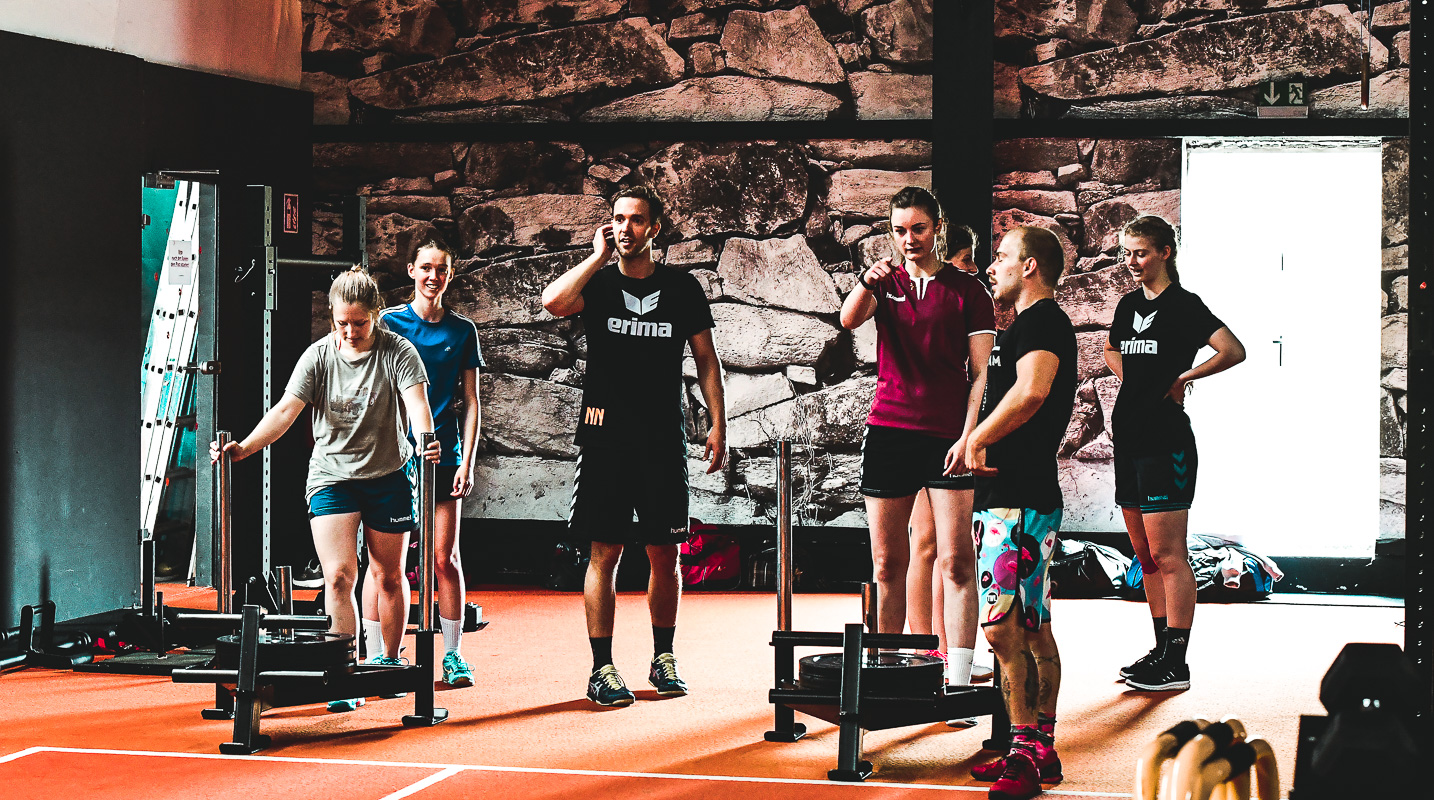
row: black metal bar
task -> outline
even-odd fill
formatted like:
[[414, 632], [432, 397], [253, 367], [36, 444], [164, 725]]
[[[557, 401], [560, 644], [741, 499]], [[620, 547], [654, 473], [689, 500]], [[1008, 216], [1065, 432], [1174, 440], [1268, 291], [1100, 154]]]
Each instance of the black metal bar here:
[[[825, 632], [773, 631], [771, 645], [813, 646], [818, 647], [845, 647], [846, 638], [843, 633]], [[936, 636], [928, 634], [864, 634], [864, 646], [872, 646], [893, 649], [935, 649], [939, 640]]]
[[[172, 681], [176, 683], [215, 683], [238, 684], [241, 670], [188, 669], [175, 669], [172, 674]], [[325, 671], [279, 670], [260, 672], [255, 678], [256, 684], [284, 680], [309, 680], [326, 683], [329, 676]]]
[[1431, 429], [1430, 405], [1434, 397], [1434, 307], [1429, 286], [1434, 280], [1434, 220], [1430, 219], [1434, 201], [1434, 174], [1428, 161], [1434, 145], [1434, 82], [1428, 55], [1434, 37], [1431, 33], [1431, 12], [1427, 3], [1410, 3], [1411, 49], [1408, 190], [1408, 296], [1409, 306], [1407, 354], [1408, 378], [1407, 403], [1405, 561], [1406, 567], [1405, 650], [1420, 676], [1420, 697], [1411, 698], [1419, 731], [1425, 738], [1434, 735], [1434, 708], [1431, 704], [1431, 684], [1434, 680], [1434, 638], [1431, 634], [1431, 615], [1434, 611], [1434, 554], [1431, 550], [1430, 519], [1434, 512], [1434, 489], [1430, 483], [1434, 462], [1434, 433]]
[[[266, 629], [291, 628], [306, 630], [327, 630], [331, 624], [331, 617], [324, 615], [294, 615], [268, 614], [262, 616], [260, 622], [261, 627]], [[231, 627], [242, 626], [244, 619], [243, 614], [190, 613], [178, 615], [177, 622], [195, 626]]]
[[155, 591], [156, 577], [155, 573], [156, 543], [146, 530], [140, 529], [139, 533], [140, 541], [140, 602], [142, 615], [147, 619], [153, 619], [155, 614]]
[[[435, 664], [435, 641], [437, 616], [434, 612], [434, 587], [437, 557], [435, 532], [436, 470], [434, 463], [420, 456], [418, 489], [419, 505], [417, 520], [419, 529], [421, 562], [419, 595], [420, 609], [420, 627], [415, 636], [417, 684], [414, 688], [414, 714], [402, 718], [405, 727], [422, 727], [435, 725], [448, 719], [447, 709], [435, 707], [433, 672]], [[419, 453], [425, 452], [436, 440], [434, 432], [425, 432], [418, 436]]]
[[233, 740], [220, 746], [220, 752], [230, 754], [251, 754], [263, 749], [269, 744], [269, 738], [260, 734], [260, 717], [262, 706], [258, 691], [258, 641], [262, 608], [256, 605], [245, 605], [241, 611], [242, 621], [240, 635], [240, 647], [236, 689]]
[[992, 214], [994, 83], [994, 4], [986, 0], [959, 0], [953, 3], [934, 3], [935, 61], [933, 71], [933, 185], [949, 217], [956, 223], [970, 225], [983, 239], [973, 256], [977, 264], [986, 265], [994, 245], [988, 241]]
[[[794, 742], [803, 737], [807, 729], [805, 725], [795, 722], [795, 710], [774, 700], [774, 728], [764, 733], [764, 740], [771, 742]], [[795, 656], [793, 644], [774, 642], [774, 690], [793, 689], [796, 685], [794, 663]]]
[[860, 724], [861, 698], [861, 669], [863, 661], [863, 649], [867, 644], [862, 624], [854, 623], [845, 625], [842, 670], [840, 690], [838, 764], [836, 769], [829, 771], [828, 776], [830, 780], [849, 782], [860, 782], [871, 775], [871, 763], [862, 760], [862, 729]]
[[354, 266], [357, 262], [341, 258], [315, 257], [299, 258], [279, 257], [275, 259], [278, 266], [310, 267], [346, 270]]

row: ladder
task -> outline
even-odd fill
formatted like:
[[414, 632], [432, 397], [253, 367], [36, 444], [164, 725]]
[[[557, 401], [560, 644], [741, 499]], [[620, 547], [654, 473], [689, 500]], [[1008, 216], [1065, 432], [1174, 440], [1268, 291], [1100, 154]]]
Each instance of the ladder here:
[[176, 181], [177, 197], [150, 324], [150, 336], [143, 359], [141, 437], [141, 530], [152, 535], [165, 495], [165, 488], [181, 426], [179, 416], [192, 389], [196, 323], [197, 256], [198, 228], [200, 216], [199, 185], [192, 181]]

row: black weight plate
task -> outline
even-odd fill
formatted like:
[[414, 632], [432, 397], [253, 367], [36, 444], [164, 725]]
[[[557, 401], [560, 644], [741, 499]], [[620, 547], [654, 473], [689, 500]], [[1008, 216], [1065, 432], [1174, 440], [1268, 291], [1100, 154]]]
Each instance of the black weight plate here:
[[[944, 680], [944, 663], [937, 657], [920, 654], [893, 652], [881, 652], [874, 663], [864, 661], [861, 672], [862, 694], [897, 696], [923, 696], [940, 691]], [[802, 657], [799, 662], [798, 683], [802, 689], [839, 691], [843, 664], [843, 653], [837, 652]]]
[[[352, 656], [354, 636], [323, 632], [319, 633], [301, 633], [290, 639], [264, 634], [260, 635], [258, 645], [258, 671], [285, 670], [324, 670], [343, 667], [354, 662]], [[239, 638], [236, 634], [218, 637], [216, 643], [217, 669], [237, 669], [239, 660]]]

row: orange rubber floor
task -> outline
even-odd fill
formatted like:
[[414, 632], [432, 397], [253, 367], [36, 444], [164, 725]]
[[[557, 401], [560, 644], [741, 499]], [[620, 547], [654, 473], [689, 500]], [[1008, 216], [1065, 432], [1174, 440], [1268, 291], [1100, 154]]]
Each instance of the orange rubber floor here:
[[[620, 595], [614, 657], [639, 701], [629, 708], [599, 709], [582, 698], [590, 663], [580, 595], [504, 589], [470, 593], [492, 625], [464, 639], [464, 654], [475, 668], [476, 686], [437, 694], [452, 717], [434, 728], [404, 729], [399, 719], [412, 711], [412, 699], [376, 700], [350, 714], [330, 714], [320, 705], [271, 710], [261, 720], [274, 745], [256, 757], [217, 756], [218, 743], [231, 739], [231, 724], [202, 720], [198, 711], [212, 703], [212, 686], [174, 684], [165, 679], [26, 669], [0, 675], [0, 783], [7, 798], [169, 798], [270, 796], [367, 798], [552, 797], [732, 798], [799, 797], [926, 797], [939, 790], [977, 796], [986, 789], [967, 770], [995, 755], [980, 750], [990, 725], [959, 731], [938, 723], [866, 734], [865, 753], [878, 771], [865, 785], [833, 784], [824, 780], [836, 757], [836, 726], [804, 717], [810, 735], [795, 744], [767, 743], [761, 735], [771, 726], [772, 653], [768, 643], [776, 612], [771, 594], [691, 592], [684, 597], [675, 650], [692, 693], [684, 698], [659, 699], [644, 682], [652, 640], [642, 594]], [[1320, 713], [1318, 682], [1345, 642], [1401, 642], [1403, 608], [1253, 604], [1200, 606], [1190, 652], [1193, 689], [1169, 695], [1126, 691], [1114, 672], [1149, 647], [1151, 632], [1144, 605], [1111, 600], [1057, 600], [1054, 615], [1064, 668], [1057, 739], [1067, 778], [1047, 796], [1127, 797], [1136, 754], [1157, 733], [1184, 719], [1238, 717], [1251, 733], [1269, 740], [1277, 753], [1285, 793], [1291, 786], [1299, 713]], [[836, 630], [859, 616], [859, 599], [849, 595], [797, 595], [794, 626], [803, 630]], [[198, 607], [201, 595], [167, 601]]]

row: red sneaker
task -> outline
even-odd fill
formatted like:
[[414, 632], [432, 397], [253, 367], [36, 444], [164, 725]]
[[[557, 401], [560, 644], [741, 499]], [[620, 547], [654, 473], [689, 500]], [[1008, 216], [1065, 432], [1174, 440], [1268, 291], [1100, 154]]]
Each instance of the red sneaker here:
[[1038, 769], [1031, 753], [1019, 746], [1015, 746], [1004, 760], [1005, 767], [1001, 775], [990, 788], [988, 795], [989, 800], [1029, 800], [1042, 792]]
[[[1038, 769], [1040, 783], [1053, 784], [1061, 782], [1063, 778], [1062, 766], [1055, 749], [1036, 743], [1031, 743], [1034, 750], [1033, 756]], [[971, 775], [978, 780], [993, 782], [998, 780], [1004, 772], [1006, 758], [1003, 757], [990, 762], [972, 767]]]

